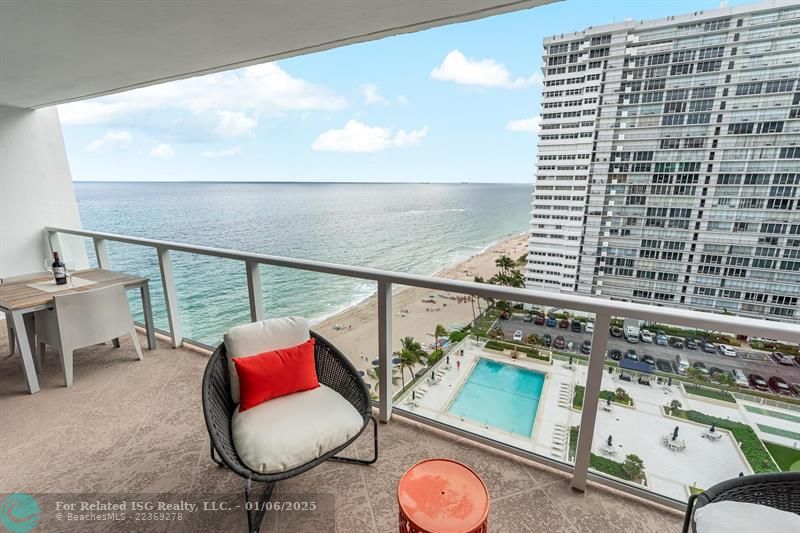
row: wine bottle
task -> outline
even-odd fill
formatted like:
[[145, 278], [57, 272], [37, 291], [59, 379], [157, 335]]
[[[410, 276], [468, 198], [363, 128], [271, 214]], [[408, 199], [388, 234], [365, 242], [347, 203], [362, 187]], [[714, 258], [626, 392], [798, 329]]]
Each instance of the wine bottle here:
[[53, 253], [54, 260], [52, 264], [52, 269], [56, 285], [65, 285], [67, 281], [66, 271], [64, 263], [60, 260], [58, 251]]

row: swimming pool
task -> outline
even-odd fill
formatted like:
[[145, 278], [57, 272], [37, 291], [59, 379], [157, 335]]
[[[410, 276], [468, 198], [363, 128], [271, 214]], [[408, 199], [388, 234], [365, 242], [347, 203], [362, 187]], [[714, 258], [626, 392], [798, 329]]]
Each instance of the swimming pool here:
[[475, 366], [448, 409], [448, 413], [525, 437], [530, 437], [536, 415], [545, 378], [545, 374], [502, 363], [487, 359], [481, 358]]

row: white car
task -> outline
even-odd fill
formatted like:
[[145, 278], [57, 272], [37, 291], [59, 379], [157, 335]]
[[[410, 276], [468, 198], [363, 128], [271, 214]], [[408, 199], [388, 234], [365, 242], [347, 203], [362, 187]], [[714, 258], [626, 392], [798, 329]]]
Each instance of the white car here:
[[641, 330], [640, 333], [640, 337], [642, 342], [648, 343], [652, 343], [653, 341], [653, 337], [652, 333], [647, 330]]
[[585, 332], [590, 334], [593, 333], [594, 329], [594, 323], [592, 322], [586, 322], [585, 327]]
[[719, 347], [720, 354], [731, 357], [736, 357], [736, 353], [734, 349], [730, 346], [728, 345], [720, 344]]
[[523, 337], [523, 332], [520, 330], [516, 330], [513, 336], [513, 340], [516, 341], [522, 341]]

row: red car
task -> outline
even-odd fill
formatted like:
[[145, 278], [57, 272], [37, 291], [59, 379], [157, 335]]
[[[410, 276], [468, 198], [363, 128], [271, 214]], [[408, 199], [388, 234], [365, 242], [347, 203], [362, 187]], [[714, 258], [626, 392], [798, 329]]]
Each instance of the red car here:
[[769, 387], [777, 394], [792, 396], [792, 393], [790, 388], [786, 381], [780, 377], [774, 376], [768, 379], [768, 383]]
[[564, 349], [565, 345], [565, 340], [563, 336], [557, 336], [554, 341], [553, 345], [555, 349]]
[[748, 381], [750, 385], [753, 389], [764, 391], [769, 391], [768, 385], [765, 379], [759, 375], [755, 374], [748, 374]]
[[570, 324], [570, 321], [565, 319], [563, 319], [558, 323], [558, 327], [564, 329], [565, 329], [569, 328]]
[[544, 316], [540, 315], [538, 315], [534, 317], [534, 324], [537, 325], [544, 325], [545, 321], [545, 320]]

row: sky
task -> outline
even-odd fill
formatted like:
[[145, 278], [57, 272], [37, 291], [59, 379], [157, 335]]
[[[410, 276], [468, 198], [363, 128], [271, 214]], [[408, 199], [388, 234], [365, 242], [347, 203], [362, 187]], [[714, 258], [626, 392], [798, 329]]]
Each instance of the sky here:
[[[533, 179], [541, 92], [542, 38], [627, 19], [649, 19], [720, 7], [720, 0], [569, 0], [522, 11], [383, 39], [241, 69], [173, 82], [58, 107], [74, 180], [185, 181], [358, 181], [531, 183]], [[733, 0], [728, 5], [746, 3]]]

